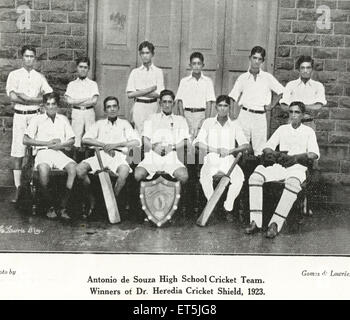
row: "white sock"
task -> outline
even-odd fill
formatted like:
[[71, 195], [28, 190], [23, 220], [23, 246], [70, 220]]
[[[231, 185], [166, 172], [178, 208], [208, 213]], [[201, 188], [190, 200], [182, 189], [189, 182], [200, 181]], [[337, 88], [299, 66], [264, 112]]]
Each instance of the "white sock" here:
[[22, 170], [13, 170], [14, 182], [14, 183], [17, 189], [21, 184], [20, 182], [21, 180], [21, 174]]

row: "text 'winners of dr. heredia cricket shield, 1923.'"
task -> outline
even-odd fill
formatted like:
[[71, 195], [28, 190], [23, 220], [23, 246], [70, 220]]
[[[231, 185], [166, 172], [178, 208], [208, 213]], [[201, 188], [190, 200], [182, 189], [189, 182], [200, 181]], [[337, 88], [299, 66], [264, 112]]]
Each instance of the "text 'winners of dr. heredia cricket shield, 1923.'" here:
[[[120, 295], [127, 294], [146, 295], [150, 294], [157, 295], [180, 295], [184, 294], [191, 295], [211, 295], [215, 294], [220, 295], [265, 295], [264, 291], [262, 287], [265, 282], [262, 278], [250, 278], [244, 275], [236, 276], [229, 276], [211, 275], [210, 274], [201, 276], [185, 275], [178, 276], [172, 275], [160, 275], [156, 277], [141, 277], [137, 275], [130, 277], [123, 276], [121, 277], [98, 277], [88, 276], [87, 283], [91, 285], [90, 292], [93, 295]], [[106, 284], [116, 284], [125, 285], [130, 284], [139, 285], [135, 287], [123, 291], [124, 287], [112, 288]], [[144, 287], [138, 287], [144, 284]]]

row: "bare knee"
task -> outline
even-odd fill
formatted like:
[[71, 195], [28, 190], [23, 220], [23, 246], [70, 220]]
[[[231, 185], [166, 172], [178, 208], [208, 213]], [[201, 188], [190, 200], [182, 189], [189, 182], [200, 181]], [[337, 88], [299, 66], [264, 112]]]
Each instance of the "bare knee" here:
[[39, 175], [40, 182], [42, 186], [47, 186], [47, 185], [49, 181], [50, 168], [49, 165], [43, 163], [38, 165], [37, 168]]
[[67, 164], [65, 168], [66, 172], [67, 172], [68, 176], [74, 177], [75, 176], [77, 171], [76, 170], [76, 165], [73, 161], [72, 163]]
[[178, 180], [183, 184], [187, 182], [189, 177], [188, 174], [187, 169], [185, 168], [179, 168], [181, 169], [177, 169], [174, 173], [174, 177]]
[[124, 165], [123, 165], [119, 167], [117, 171], [119, 181], [120, 180], [126, 180], [129, 174], [129, 167]]
[[148, 172], [143, 168], [141, 167], [137, 167], [135, 170], [134, 174], [135, 180], [139, 182], [140, 181], [144, 179], [148, 176]]
[[78, 165], [77, 165], [75, 169], [76, 171], [77, 176], [81, 179], [84, 179], [86, 177], [89, 170], [90, 169], [88, 164], [87, 164], [83, 162]]

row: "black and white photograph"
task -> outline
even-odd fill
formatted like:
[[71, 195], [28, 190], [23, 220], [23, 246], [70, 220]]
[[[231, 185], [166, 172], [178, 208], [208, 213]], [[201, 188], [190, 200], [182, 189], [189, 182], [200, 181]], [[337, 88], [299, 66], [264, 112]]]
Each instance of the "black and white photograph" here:
[[[307, 257], [322, 264], [321, 258], [349, 258], [350, 246], [350, 0], [0, 0], [0, 250], [2, 257], [20, 257], [33, 261], [38, 257], [53, 261], [61, 255], [75, 260], [87, 253], [90, 259], [110, 258], [119, 263], [123, 256], [123, 270], [133, 271], [134, 283], [163, 282], [169, 286], [172, 282], [237, 283], [235, 288], [190, 288], [151, 289], [149, 295], [168, 294], [173, 298], [178, 294], [195, 295], [255, 298], [263, 294], [263, 275], [250, 280], [242, 267], [236, 277], [205, 274], [171, 275], [138, 278], [137, 273], [144, 263], [161, 259], [173, 267], [197, 259], [210, 269], [213, 260], [246, 258], [247, 269], [258, 265], [261, 257], [266, 264], [278, 265], [278, 259]], [[297, 277], [317, 279], [333, 276], [349, 282], [348, 263], [339, 269], [318, 270], [301, 267]], [[123, 295], [149, 297], [139, 287]], [[104, 282], [119, 283], [126, 276], [114, 274]], [[0, 260], [0, 280], [11, 272]], [[102, 288], [89, 289], [87, 294], [106, 295]], [[84, 280], [88, 285], [98, 278], [89, 277]]]

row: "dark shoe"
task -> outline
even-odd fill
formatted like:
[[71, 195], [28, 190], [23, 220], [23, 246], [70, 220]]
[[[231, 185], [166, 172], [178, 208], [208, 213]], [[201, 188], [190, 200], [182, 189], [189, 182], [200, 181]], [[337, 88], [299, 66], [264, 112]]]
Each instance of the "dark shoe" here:
[[223, 210], [225, 216], [225, 220], [230, 223], [234, 222], [235, 220], [235, 218], [232, 212], [233, 211], [228, 211], [224, 209]]
[[276, 237], [278, 233], [278, 228], [276, 223], [271, 223], [269, 226], [267, 231], [265, 237], [268, 238], [272, 239]]
[[256, 221], [252, 221], [249, 226], [249, 227], [246, 228], [244, 232], [246, 233], [244, 234], [254, 234], [260, 231], [260, 228], [258, 228], [255, 222]]
[[95, 207], [92, 207], [88, 208], [84, 207], [82, 213], [82, 217], [83, 219], [87, 219], [94, 215], [95, 213]]

